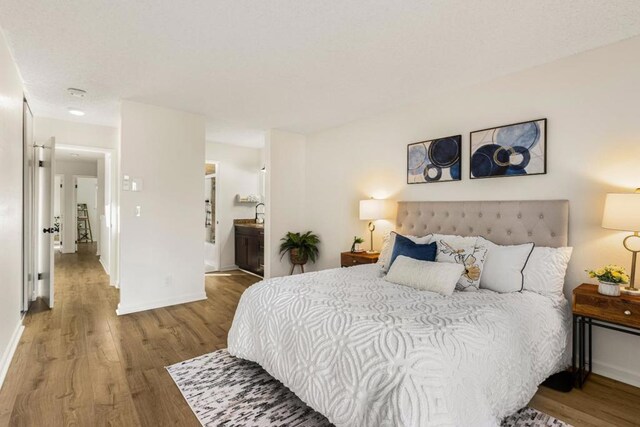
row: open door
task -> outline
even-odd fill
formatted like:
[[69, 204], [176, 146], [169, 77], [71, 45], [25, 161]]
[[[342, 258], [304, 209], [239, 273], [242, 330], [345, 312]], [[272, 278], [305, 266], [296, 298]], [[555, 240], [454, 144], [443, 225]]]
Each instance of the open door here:
[[53, 235], [55, 231], [53, 211], [55, 176], [55, 138], [50, 138], [44, 145], [35, 147], [35, 157], [38, 161], [36, 185], [37, 186], [36, 209], [39, 218], [37, 231], [38, 239], [38, 293], [49, 307], [53, 309], [54, 301], [54, 272]]

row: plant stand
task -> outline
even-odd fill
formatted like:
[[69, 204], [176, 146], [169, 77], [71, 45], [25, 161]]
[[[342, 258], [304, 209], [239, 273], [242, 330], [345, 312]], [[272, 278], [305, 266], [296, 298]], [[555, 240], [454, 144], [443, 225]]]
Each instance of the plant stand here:
[[290, 275], [293, 275], [295, 267], [298, 266], [300, 267], [301, 273], [304, 273], [304, 264], [292, 264], [290, 272]]

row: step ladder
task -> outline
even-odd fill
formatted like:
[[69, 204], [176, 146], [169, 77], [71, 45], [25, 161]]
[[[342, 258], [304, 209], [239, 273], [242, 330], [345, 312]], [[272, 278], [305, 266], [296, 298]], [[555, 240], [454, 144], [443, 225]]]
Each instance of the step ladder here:
[[86, 203], [77, 203], [77, 243], [93, 243], [91, 227], [87, 205]]

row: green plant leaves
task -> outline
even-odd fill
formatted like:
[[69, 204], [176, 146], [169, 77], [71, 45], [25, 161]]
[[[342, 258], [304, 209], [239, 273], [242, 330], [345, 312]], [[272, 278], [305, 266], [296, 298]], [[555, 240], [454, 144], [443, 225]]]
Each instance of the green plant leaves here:
[[319, 257], [319, 249], [318, 247], [320, 240], [318, 236], [310, 231], [303, 234], [291, 232], [287, 232], [286, 236], [282, 238], [279, 251], [281, 255], [281, 259], [289, 252], [293, 249], [297, 249], [301, 256], [306, 257], [314, 263]]

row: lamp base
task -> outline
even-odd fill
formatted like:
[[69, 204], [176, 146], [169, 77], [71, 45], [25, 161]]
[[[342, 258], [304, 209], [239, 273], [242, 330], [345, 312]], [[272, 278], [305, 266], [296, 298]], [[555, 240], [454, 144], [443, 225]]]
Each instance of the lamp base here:
[[640, 289], [636, 288], [626, 287], [621, 287], [620, 289], [621, 293], [627, 294], [630, 295], [640, 295]]
[[369, 254], [374, 254], [378, 253], [378, 251], [372, 250], [367, 250], [366, 253]]

